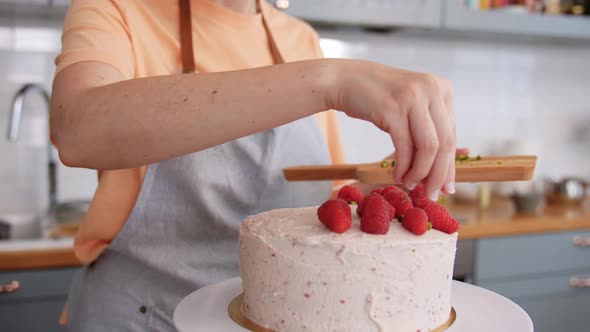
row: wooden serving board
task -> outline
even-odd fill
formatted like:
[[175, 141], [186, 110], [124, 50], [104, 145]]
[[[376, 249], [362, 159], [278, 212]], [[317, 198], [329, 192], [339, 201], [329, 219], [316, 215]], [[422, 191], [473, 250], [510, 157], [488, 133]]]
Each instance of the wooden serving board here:
[[[537, 158], [536, 156], [495, 156], [491, 157], [483, 157], [479, 160], [456, 161], [456, 182], [488, 182], [511, 181], [522, 181], [529, 180], [533, 177]], [[372, 184], [396, 184], [393, 177], [393, 167], [382, 167], [380, 163], [364, 164], [322, 165], [307, 165], [284, 168], [284, 176], [289, 181], [357, 180], [363, 183]]]

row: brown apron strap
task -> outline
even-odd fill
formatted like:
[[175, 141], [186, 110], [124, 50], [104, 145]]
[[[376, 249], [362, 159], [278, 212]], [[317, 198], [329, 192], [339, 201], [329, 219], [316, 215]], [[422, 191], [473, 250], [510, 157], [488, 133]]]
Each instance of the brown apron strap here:
[[195, 64], [193, 50], [191, 15], [190, 0], [179, 0], [179, 11], [180, 33], [181, 58], [182, 64], [182, 73], [191, 73], [195, 72]]
[[[179, 0], [180, 41], [181, 50], [182, 72], [185, 73], [195, 73], [195, 60], [193, 52], [192, 27], [192, 20], [190, 4], [190, 0]], [[257, 0], [258, 9], [262, 17], [262, 21], [269, 43], [271, 53], [273, 57], [273, 63], [278, 64], [285, 63], [271, 32], [263, 9], [262, 10], [261, 0]]]
[[265, 0], [257, 0], [257, 4], [259, 12], [260, 12], [262, 17], [262, 21], [267, 37], [269, 41], [270, 50], [273, 57], [274, 64], [281, 64], [285, 62], [270, 30], [264, 10], [262, 7], [261, 1]]

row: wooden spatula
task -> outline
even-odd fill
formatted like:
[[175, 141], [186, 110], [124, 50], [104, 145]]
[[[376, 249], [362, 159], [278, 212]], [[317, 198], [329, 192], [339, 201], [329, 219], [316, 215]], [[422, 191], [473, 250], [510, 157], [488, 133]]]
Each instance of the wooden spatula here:
[[[533, 176], [537, 160], [537, 156], [495, 156], [491, 157], [483, 157], [479, 160], [456, 161], [456, 182], [483, 182], [516, 181], [530, 180]], [[396, 184], [393, 177], [393, 166], [382, 167], [380, 163], [364, 164], [322, 165], [310, 165], [290, 167], [284, 169], [285, 178], [289, 181], [341, 180], [349, 180], [354, 179], [366, 184]], [[390, 166], [391, 161], [387, 161]]]

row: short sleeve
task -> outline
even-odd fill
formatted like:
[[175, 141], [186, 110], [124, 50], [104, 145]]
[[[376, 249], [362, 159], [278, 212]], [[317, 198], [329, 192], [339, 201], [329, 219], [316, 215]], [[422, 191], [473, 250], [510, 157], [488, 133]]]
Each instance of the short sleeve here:
[[123, 11], [116, 2], [104, 0], [72, 0], [65, 18], [62, 39], [62, 51], [55, 59], [56, 69], [55, 75], [68, 66], [72, 64], [87, 61], [94, 61], [106, 63], [117, 69], [127, 80], [135, 77], [135, 63], [133, 50], [130, 38], [129, 30], [124, 20]]
[[320, 59], [325, 57], [324, 53], [321, 47], [319, 35], [317, 33], [314, 29], [310, 27], [311, 31], [311, 36], [313, 53], [315, 58]]

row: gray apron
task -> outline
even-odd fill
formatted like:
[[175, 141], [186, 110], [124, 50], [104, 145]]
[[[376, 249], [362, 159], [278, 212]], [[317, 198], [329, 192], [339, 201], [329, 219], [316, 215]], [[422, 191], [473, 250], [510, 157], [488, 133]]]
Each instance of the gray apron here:
[[291, 123], [188, 155], [150, 165], [147, 170], [139, 197], [125, 225], [110, 245], [93, 264], [82, 269], [73, 282], [68, 300], [69, 318], [68, 326], [71, 331], [174, 331], [172, 316], [175, 307], [181, 299], [200, 287], [239, 275], [238, 256], [238, 227], [245, 217], [264, 211], [277, 208], [319, 205], [330, 196], [331, 182], [286, 182], [281, 171], [284, 167], [301, 164], [330, 164], [329, 151], [316, 119], [309, 117]]

